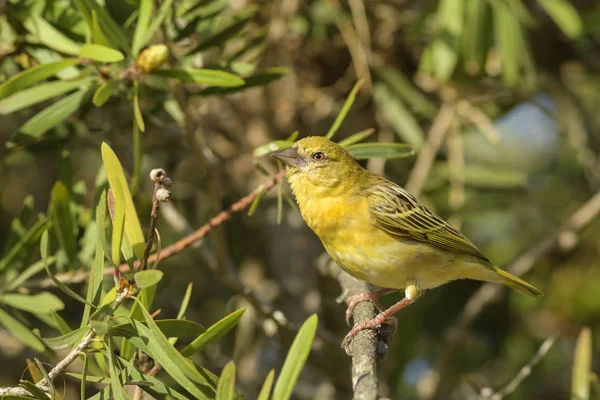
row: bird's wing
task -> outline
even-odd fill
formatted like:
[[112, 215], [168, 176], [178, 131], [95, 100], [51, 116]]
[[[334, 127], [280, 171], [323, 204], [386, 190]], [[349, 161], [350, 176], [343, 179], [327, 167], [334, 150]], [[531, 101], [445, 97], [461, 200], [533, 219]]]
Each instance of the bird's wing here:
[[363, 194], [367, 197], [371, 213], [377, 226], [393, 235], [409, 237], [415, 240], [427, 243], [449, 251], [466, 253], [490, 262], [475, 245], [449, 224], [422, 204], [418, 199], [399, 186], [382, 178], [382, 182], [368, 188]]

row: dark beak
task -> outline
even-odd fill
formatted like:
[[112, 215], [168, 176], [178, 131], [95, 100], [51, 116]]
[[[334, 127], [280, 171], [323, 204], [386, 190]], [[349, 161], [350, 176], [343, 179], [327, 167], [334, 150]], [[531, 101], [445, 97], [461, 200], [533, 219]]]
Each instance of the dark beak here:
[[281, 161], [285, 164], [294, 167], [299, 168], [305, 165], [305, 161], [298, 152], [298, 147], [293, 147], [288, 149], [277, 151], [271, 154], [275, 158]]

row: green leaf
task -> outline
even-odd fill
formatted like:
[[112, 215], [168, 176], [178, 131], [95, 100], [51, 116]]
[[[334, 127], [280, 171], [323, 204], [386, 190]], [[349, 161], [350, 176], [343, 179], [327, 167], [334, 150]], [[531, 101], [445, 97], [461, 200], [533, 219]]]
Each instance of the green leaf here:
[[88, 368], [89, 359], [88, 355], [84, 352], [82, 354], [83, 359], [83, 363], [81, 376], [80, 393], [80, 398], [82, 399], [86, 399], [87, 372]]
[[27, 295], [23, 294], [11, 293], [4, 294], [0, 296], [0, 302], [12, 307], [25, 311], [36, 313], [46, 313], [52, 311], [62, 310], [64, 307], [64, 303], [56, 296], [49, 292], [42, 292], [35, 294]]
[[32, 333], [31, 330], [0, 308], [0, 325], [4, 326], [15, 338], [29, 347], [39, 352], [43, 352], [45, 349], [44, 345], [37, 336]]
[[289, 69], [284, 67], [278, 67], [272, 68], [266, 70], [244, 78], [245, 83], [243, 85], [234, 87], [212, 87], [202, 90], [199, 95], [203, 96], [220, 95], [244, 91], [253, 87], [264, 86], [275, 80], [279, 79], [289, 71]]
[[133, 87], [133, 106], [134, 118], [137, 126], [141, 132], [145, 132], [145, 125], [142, 114], [139, 104], [139, 86], [136, 80]]
[[[43, 270], [45, 266], [43, 260], [39, 260], [21, 272], [13, 279], [6, 282], [5, 291], [10, 292], [17, 290], [25, 282], [38, 273]], [[56, 261], [56, 257], [48, 257], [47, 261], [48, 265], [52, 265]]]
[[114, 400], [126, 400], [130, 398], [124, 390], [123, 386], [119, 378], [119, 373], [116, 368], [114, 358], [115, 358], [113, 345], [113, 341], [109, 338], [106, 342], [108, 343], [108, 352], [107, 356], [109, 363], [109, 372], [111, 385], [111, 390]]
[[71, 55], [79, 55], [80, 45], [67, 37], [40, 16], [33, 13], [29, 13], [28, 17], [23, 21], [23, 25], [35, 39], [39, 43], [43, 44], [50, 48], [59, 52]]
[[60, 248], [66, 253], [69, 263], [74, 263], [76, 259], [76, 240], [72, 212], [71, 213], [70, 204], [69, 191], [64, 182], [57, 181], [54, 185], [51, 191], [51, 203], [53, 227], [59, 240]]
[[88, 327], [82, 327], [57, 337], [51, 338], [42, 338], [43, 342], [50, 348], [54, 350], [58, 350], [68, 348], [77, 343], [89, 332], [90, 328]]
[[[34, 398], [41, 400], [45, 400], [49, 399], [49, 395], [41, 389], [37, 387], [34, 383], [25, 380], [21, 380], [19, 384], [19, 386], [27, 390], [32, 394], [34, 395]], [[22, 397], [26, 399], [31, 399], [31, 397]], [[3, 395], [2, 400], [7, 399]]]
[[14, 76], [0, 85], [0, 99], [7, 97], [12, 94], [24, 89], [36, 83], [54, 75], [68, 67], [78, 64], [79, 60], [75, 58], [68, 58], [59, 61], [38, 65], [27, 69]]
[[111, 215], [112, 219], [112, 227], [113, 225], [111, 240], [111, 253], [112, 259], [115, 263], [115, 267], [118, 267], [120, 263], [121, 246], [122, 246], [125, 221], [125, 204], [122, 186], [116, 185], [113, 193], [113, 187], [110, 188], [107, 197], [110, 199], [114, 192], [114, 211]]
[[192, 292], [193, 284], [194, 283], [190, 282], [187, 287], [181, 304], [176, 319], [180, 319], [184, 318], [187, 308], [188, 307]]
[[489, 6], [488, 2], [479, 0], [466, 0], [465, 9], [465, 24], [462, 44], [464, 56], [464, 69], [467, 74], [471, 76], [476, 75], [482, 71], [485, 63], [490, 41], [491, 32], [490, 27], [491, 22]]
[[152, 38], [163, 22], [167, 17], [170, 13], [172, 9], [173, 0], [166, 0], [161, 3], [158, 11], [147, 29], [143, 41], [144, 44], [149, 42]]
[[349, 146], [357, 143], [360, 142], [371, 135], [375, 132], [375, 129], [371, 128], [369, 128], [354, 134], [338, 142], [339, 145], [345, 148]]
[[580, 333], [576, 345], [572, 373], [572, 377], [571, 400], [590, 400], [590, 393], [592, 358], [592, 337], [590, 328], [584, 327]]
[[334, 122], [325, 136], [327, 139], [331, 139], [337, 131], [345, 118], [351, 107], [354, 103], [356, 99], [356, 95], [364, 83], [364, 79], [359, 79], [355, 84], [343, 105], [341, 109]]
[[357, 159], [368, 159], [372, 158], [395, 159], [409, 157], [415, 154], [414, 150], [410, 145], [397, 143], [362, 143], [349, 146], [345, 149]]
[[235, 389], [236, 369], [235, 365], [233, 361], [229, 361], [225, 366], [223, 370], [219, 379], [217, 389], [216, 396], [216, 400], [233, 400], [235, 396]]
[[518, 20], [504, 2], [492, 2], [493, 12], [493, 22], [495, 41], [500, 50], [502, 61], [502, 74], [505, 85], [510, 86], [514, 86], [519, 78], [519, 72], [522, 58], [521, 57], [524, 51], [522, 43], [522, 32]]
[[144, 288], [152, 286], [157, 284], [162, 278], [164, 274], [159, 270], [154, 269], [150, 270], [140, 271], [134, 274], [134, 278], [136, 285], [140, 288]]
[[[196, 337], [207, 330], [201, 325], [192, 321], [177, 319], [166, 319], [164, 320], [159, 320], [155, 321], [156, 324], [161, 331], [166, 337], [187, 338]], [[122, 324], [116, 325], [110, 328], [112, 336], [123, 336], [127, 338], [135, 337], [139, 335], [131, 323]]]
[[115, 90], [117, 85], [117, 81], [109, 81], [99, 86], [95, 91], [93, 95], [92, 102], [96, 107], [100, 107], [106, 103], [112, 95]]
[[452, 75], [458, 60], [464, 22], [464, 0], [439, 0], [436, 18], [436, 37], [432, 44], [432, 58], [435, 75], [443, 82], [448, 81]]
[[[374, 69], [376, 76], [382, 80], [390, 90], [394, 94], [408, 105], [412, 111], [425, 117], [433, 119], [437, 113], [437, 106], [427, 98], [423, 92], [414, 86], [408, 78], [398, 69], [386, 66]], [[480, 0], [474, 0], [480, 3], [486, 4]]]
[[232, 329], [239, 321], [246, 309], [241, 309], [237, 310], [225, 317], [207, 329], [204, 333], [200, 335], [180, 352], [184, 357], [188, 357], [202, 350], [207, 345], [219, 339]]
[[97, 240], [96, 245], [95, 259], [92, 264], [88, 282], [88, 288], [86, 298], [86, 303], [81, 323], [81, 327], [87, 326], [92, 307], [89, 304], [98, 304], [100, 298], [102, 286], [104, 265], [104, 251], [101, 243]]
[[23, 251], [29, 246], [36, 242], [45, 231], [49, 228], [50, 224], [42, 215], [34, 225], [34, 226], [27, 231], [20, 239], [8, 252], [0, 261], [0, 273], [10, 265], [16, 258]]
[[0, 115], [6, 115], [42, 102], [59, 95], [79, 88], [83, 89], [87, 89], [93, 78], [85, 78], [72, 81], [55, 81], [43, 83], [28, 89], [22, 90], [11, 96], [0, 101]]
[[193, 54], [207, 49], [211, 47], [224, 44], [226, 41], [235, 36], [241, 31], [249, 20], [253, 18], [260, 8], [258, 5], [251, 5], [238, 12], [227, 21], [219, 24], [219, 29], [215, 32], [202, 40], [189, 54]]
[[257, 400], [269, 400], [270, 394], [274, 379], [275, 372], [274, 369], [271, 369], [268, 374], [265, 380], [258, 396]]
[[174, 398], [180, 400], [187, 400], [190, 398], [178, 392], [159, 380], [150, 375], [147, 374], [134, 367], [129, 373], [129, 377], [132, 381], [147, 382], [151, 384], [142, 386], [143, 390], [155, 398], [159, 399]]
[[245, 80], [235, 75], [225, 71], [205, 69], [192, 69], [161, 69], [155, 70], [150, 73], [152, 75], [176, 79], [185, 82], [192, 82], [211, 86], [222, 87], [237, 87], [245, 84]]
[[144, 46], [147, 42], [146, 32], [148, 30], [153, 10], [153, 0], [140, 0], [139, 2], [138, 15], [136, 27], [133, 38], [131, 50], [133, 57], [137, 57], [140, 51]]
[[[133, 248], [134, 253], [137, 258], [141, 260], [145, 247], [145, 242], [140, 224], [121, 164], [112, 149], [106, 143], [102, 143], [102, 156], [111, 189], [120, 185], [124, 198], [120, 200], [125, 202], [125, 231], [130, 242]], [[113, 260], [115, 263], [119, 260]], [[118, 201], [120, 199], [114, 199]]]
[[252, 216], [255, 212], [265, 192], [264, 186], [261, 185], [259, 190], [256, 193], [256, 195], [251, 204], [248, 211], [248, 216]]
[[[101, 195], [99, 199], [98, 204], [96, 208], [96, 222], [98, 230], [98, 238], [104, 252], [103, 256], [108, 258], [111, 264], [115, 264], [112, 259], [111, 254], [111, 249], [108, 244], [106, 237], [107, 228], [106, 223], [106, 208], [107, 204], [106, 195], [106, 191], [102, 191]], [[98, 253], [96, 253], [96, 261], [98, 261]]]
[[[99, 308], [90, 317], [90, 323], [95, 333], [100, 336], [105, 336], [109, 331], [108, 321], [111, 317], [116, 309], [117, 305], [116, 301], [113, 301], [107, 304], [100, 304]], [[112, 297], [107, 294], [103, 300], [107, 298]], [[115, 296], [116, 294], [116, 287], [115, 289]]]
[[81, 49], [79, 56], [83, 58], [88, 58], [92, 60], [107, 63], [112, 63], [121, 61], [124, 59], [124, 55], [119, 51], [102, 45], [96, 44], [85, 44]]
[[[48, 275], [55, 284], [66, 294], [78, 301], [85, 304], [89, 304], [85, 299], [68, 287], [54, 276], [49, 267], [48, 258], [48, 232], [46, 231], [42, 236], [40, 243], [41, 251], [41, 255], [44, 266]], [[56, 183], [61, 183], [60, 181]]]
[[295, 338], [289, 351], [275, 386], [272, 399], [275, 400], [286, 400], [290, 398], [297, 380], [309, 354], [316, 331], [318, 323], [318, 318], [315, 313], [304, 322]]
[[539, 5], [544, 9], [556, 24], [563, 32], [567, 36], [572, 39], [580, 37], [583, 32], [583, 22], [576, 8], [570, 1], [560, 0], [538, 0]]
[[[111, 47], [116, 48], [129, 53], [130, 49], [129, 41], [125, 32], [114, 20], [108, 13], [106, 9], [94, 0], [75, 0], [76, 4], [86, 19], [86, 21], [92, 29], [100, 32], [103, 38]], [[92, 22], [95, 18], [96, 23]]]
[[412, 114], [398, 97], [393, 95], [387, 87], [381, 84], [375, 84], [373, 91], [373, 98], [382, 118], [392, 129], [395, 134], [405, 142], [411, 145], [417, 150], [421, 148], [425, 140], [425, 135], [418, 122]]
[[271, 153], [277, 151], [287, 149], [293, 146], [294, 142], [286, 140], [276, 140], [264, 145], [260, 146], [253, 151], [253, 157], [257, 158]]
[[[199, 399], [210, 399], [214, 398], [215, 389], [208, 380], [195, 369], [192, 363], [179, 353], [162, 333], [151, 316], [142, 305], [140, 308], [148, 327], [140, 322], [133, 319], [131, 321], [134, 325], [136, 329], [144, 339], [138, 338], [131, 338], [132, 343], [155, 359], [174, 380], [191, 394]], [[133, 299], [140, 304], [139, 300]]]
[[[529, 179], [528, 174], [522, 171], [506, 167], [493, 167], [483, 164], [469, 163], [463, 169], [464, 181], [467, 186], [492, 189], [510, 189], [523, 188], [527, 186]], [[446, 162], [436, 163], [432, 170], [432, 178], [438, 176], [446, 179], [450, 179], [450, 170]]]
[[79, 109], [84, 99], [87, 92], [86, 90], [80, 90], [67, 96], [38, 113], [30, 119], [20, 128], [20, 132], [33, 138], [37, 138], [68, 118], [72, 114]]

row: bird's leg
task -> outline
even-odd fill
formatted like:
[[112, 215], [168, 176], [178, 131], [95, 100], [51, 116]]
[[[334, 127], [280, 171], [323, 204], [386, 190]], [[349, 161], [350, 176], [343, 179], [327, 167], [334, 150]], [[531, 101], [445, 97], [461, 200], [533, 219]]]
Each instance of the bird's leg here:
[[393, 317], [393, 314], [413, 303], [420, 297], [421, 291], [415, 281], [411, 281], [412, 283], [405, 288], [405, 298], [387, 309], [381, 312], [376, 316], [370, 320], [359, 323], [354, 326], [342, 341], [342, 348], [346, 347], [347, 343], [359, 332], [366, 329], [373, 329], [384, 323], [390, 323], [394, 328], [394, 334], [398, 326], [397, 319]]
[[397, 290], [393, 289], [381, 289], [373, 292], [367, 292], [354, 295], [348, 298], [346, 302], [347, 306], [346, 312], [345, 312], [347, 324], [350, 326], [350, 318], [352, 317], [354, 308], [361, 302], [368, 301], [370, 300], [381, 313], [383, 308], [379, 300], [382, 296], [391, 293]]

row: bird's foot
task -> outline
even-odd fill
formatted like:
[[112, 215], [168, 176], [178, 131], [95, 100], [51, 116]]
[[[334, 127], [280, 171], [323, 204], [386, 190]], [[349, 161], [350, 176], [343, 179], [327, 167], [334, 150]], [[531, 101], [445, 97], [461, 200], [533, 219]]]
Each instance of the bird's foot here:
[[374, 329], [383, 324], [390, 324], [393, 328], [393, 332], [391, 336], [396, 333], [398, 326], [398, 322], [397, 318], [393, 317], [386, 317], [384, 313], [382, 312], [370, 320], [366, 321], [360, 323], [355, 325], [344, 338], [341, 345], [342, 348], [346, 348], [346, 347], [354, 337], [358, 333], [363, 330], [370, 329]]
[[380, 312], [382, 312], [383, 308], [380, 302], [380, 299], [382, 296], [395, 291], [396, 290], [390, 289], [381, 289], [374, 292], [367, 292], [354, 295], [348, 298], [346, 302], [347, 304], [347, 308], [345, 313], [348, 326], [350, 326], [350, 320], [353, 315], [354, 308], [360, 303], [366, 301], [371, 301]]

